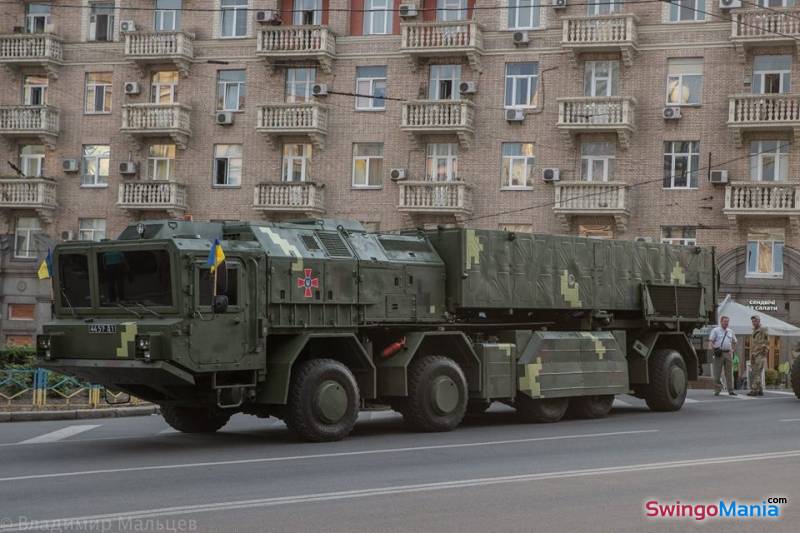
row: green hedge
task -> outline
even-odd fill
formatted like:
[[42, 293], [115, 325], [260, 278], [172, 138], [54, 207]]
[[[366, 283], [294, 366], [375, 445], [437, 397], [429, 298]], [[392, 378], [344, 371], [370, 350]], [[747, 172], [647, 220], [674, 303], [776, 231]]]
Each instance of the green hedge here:
[[35, 354], [35, 349], [31, 347], [18, 347], [7, 347], [0, 350], [0, 368], [12, 365], [26, 367], [34, 366]]

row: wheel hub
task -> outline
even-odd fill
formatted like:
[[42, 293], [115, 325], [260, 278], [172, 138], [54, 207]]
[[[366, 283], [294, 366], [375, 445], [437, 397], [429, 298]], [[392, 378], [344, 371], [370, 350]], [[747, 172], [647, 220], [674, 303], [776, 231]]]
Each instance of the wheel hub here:
[[432, 381], [432, 402], [434, 410], [441, 415], [445, 415], [450, 413], [456, 409], [459, 403], [459, 391], [455, 381], [448, 376], [439, 376]]
[[686, 384], [685, 375], [681, 368], [677, 366], [673, 366], [670, 372], [670, 377], [669, 384], [670, 394], [675, 398], [682, 396], [686, 388]]
[[338, 382], [331, 380], [326, 380], [319, 386], [317, 397], [317, 409], [324, 422], [329, 423], [335, 423], [342, 419], [347, 411], [348, 403], [347, 391]]

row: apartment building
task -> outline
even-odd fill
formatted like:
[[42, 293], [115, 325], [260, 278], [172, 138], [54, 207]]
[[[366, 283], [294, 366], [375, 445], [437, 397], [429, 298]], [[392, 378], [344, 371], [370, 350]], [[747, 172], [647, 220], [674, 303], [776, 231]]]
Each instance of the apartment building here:
[[129, 223], [150, 218], [279, 219], [314, 216], [355, 218], [372, 228], [390, 230], [445, 224], [717, 246], [724, 293], [800, 325], [800, 180], [800, 158], [793, 138], [800, 125], [799, 11], [792, 0], [660, 0], [611, 3], [606, 0], [57, 0], [5, 3], [0, 28], [0, 212], [3, 216], [0, 244], [0, 343], [24, 345], [49, 313], [50, 285], [36, 281], [35, 271], [48, 247], [62, 240], [114, 238]]

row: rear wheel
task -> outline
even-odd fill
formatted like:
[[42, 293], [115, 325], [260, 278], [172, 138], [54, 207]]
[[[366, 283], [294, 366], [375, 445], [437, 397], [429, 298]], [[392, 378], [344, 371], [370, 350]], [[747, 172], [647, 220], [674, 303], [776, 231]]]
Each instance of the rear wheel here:
[[169, 406], [161, 406], [161, 413], [166, 422], [173, 428], [184, 433], [214, 433], [225, 425], [229, 419], [231, 415], [217, 408], [203, 407]]
[[514, 405], [518, 414], [522, 420], [526, 422], [549, 423], [556, 422], [562, 419], [566, 413], [569, 405], [569, 398], [557, 398], [533, 399], [525, 395], [518, 395]]
[[579, 418], [585, 418], [589, 419], [606, 417], [612, 409], [614, 399], [614, 395], [598, 395], [594, 396], [576, 397], [569, 399], [569, 414], [574, 417]]
[[686, 366], [681, 356], [677, 351], [670, 349], [656, 350], [650, 357], [648, 364], [650, 380], [645, 392], [645, 400], [649, 408], [654, 411], [675, 411], [681, 408], [685, 400], [688, 387], [688, 380]]
[[402, 413], [407, 424], [416, 430], [429, 432], [452, 430], [460, 424], [464, 417], [467, 406], [467, 381], [459, 365], [449, 358], [440, 356], [426, 356], [412, 362], [409, 371], [409, 395], [402, 409]]
[[352, 372], [340, 362], [330, 359], [315, 359], [301, 364], [293, 371], [285, 417], [286, 425], [304, 440], [311, 441], [335, 441], [343, 439], [352, 431], [358, 415], [359, 407], [359, 390]]
[[792, 388], [797, 398], [800, 399], [800, 355], [794, 361], [791, 370], [791, 382]]

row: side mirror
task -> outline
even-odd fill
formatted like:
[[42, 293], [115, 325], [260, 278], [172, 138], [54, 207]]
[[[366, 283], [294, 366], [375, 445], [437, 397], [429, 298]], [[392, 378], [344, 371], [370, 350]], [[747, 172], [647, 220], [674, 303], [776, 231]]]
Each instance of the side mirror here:
[[212, 305], [214, 314], [221, 314], [226, 312], [229, 304], [229, 300], [227, 295], [218, 295], [213, 298], [213, 303]]

